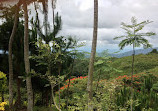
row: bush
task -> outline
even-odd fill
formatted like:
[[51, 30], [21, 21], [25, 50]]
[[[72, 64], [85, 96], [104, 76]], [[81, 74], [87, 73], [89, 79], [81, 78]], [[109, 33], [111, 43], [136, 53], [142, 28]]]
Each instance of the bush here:
[[5, 102], [1, 102], [0, 105], [0, 111], [5, 111], [5, 105], [7, 105], [7, 103]]

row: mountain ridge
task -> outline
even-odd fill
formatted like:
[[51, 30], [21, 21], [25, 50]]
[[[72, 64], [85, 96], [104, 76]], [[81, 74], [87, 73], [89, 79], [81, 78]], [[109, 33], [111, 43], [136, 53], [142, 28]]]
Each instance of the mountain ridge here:
[[[154, 48], [140, 49], [135, 50], [135, 55], [144, 54], [148, 54], [149, 53], [154, 49], [156, 49], [158, 52], [158, 47], [154, 47]], [[122, 57], [131, 56], [133, 53], [132, 49], [131, 51], [123, 52], [125, 53], [114, 54], [110, 54], [111, 57], [121, 58]]]

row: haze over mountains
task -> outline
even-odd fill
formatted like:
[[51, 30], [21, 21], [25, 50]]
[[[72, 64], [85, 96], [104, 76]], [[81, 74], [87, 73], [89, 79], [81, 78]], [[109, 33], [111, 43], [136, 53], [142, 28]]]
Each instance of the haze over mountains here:
[[[142, 54], [146, 54], [150, 52], [154, 49], [157, 49], [158, 52], [158, 47], [156, 47], [154, 48], [140, 49], [135, 50], [135, 55]], [[131, 56], [133, 53], [132, 49], [131, 51], [129, 51], [122, 53], [114, 54], [110, 54], [110, 56], [119, 58], [127, 56]]]

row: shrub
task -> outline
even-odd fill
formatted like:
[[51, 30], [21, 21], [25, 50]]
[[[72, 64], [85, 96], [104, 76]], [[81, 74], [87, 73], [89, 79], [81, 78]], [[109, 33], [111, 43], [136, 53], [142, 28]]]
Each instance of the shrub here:
[[0, 111], [5, 111], [5, 105], [7, 105], [7, 103], [5, 102], [1, 102], [0, 105]]

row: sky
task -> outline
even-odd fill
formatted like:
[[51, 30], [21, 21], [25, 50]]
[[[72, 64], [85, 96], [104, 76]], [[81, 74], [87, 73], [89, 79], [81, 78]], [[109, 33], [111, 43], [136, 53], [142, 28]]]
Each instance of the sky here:
[[[141, 21], [147, 20], [154, 21], [150, 24], [146, 25], [146, 26], [143, 31], [144, 32], [153, 32], [158, 33], [158, 12], [157, 14], [158, 6], [158, 0], [98, 0], [99, 4], [99, 14], [98, 33], [98, 37], [97, 50], [107, 50], [105, 49], [114, 50], [119, 50], [118, 45], [120, 41], [121, 40], [113, 40], [113, 38], [117, 36], [124, 35], [125, 31], [119, 27], [121, 27], [121, 22], [126, 22], [124, 23], [130, 24], [131, 18], [133, 16], [137, 18], [138, 22], [143, 22]], [[93, 34], [93, 0], [57, 0], [56, 12], [58, 11], [61, 16], [63, 21], [63, 25], [62, 30], [59, 35], [70, 35], [75, 37], [81, 41], [86, 43], [86, 46], [90, 51]], [[146, 37], [153, 46], [154, 47], [158, 47], [158, 40], [157, 36], [158, 35], [150, 37]], [[130, 45], [129, 47], [125, 48], [125, 50], [131, 50], [131, 49]]]
[[[113, 40], [113, 38], [117, 36], [124, 35], [125, 31], [119, 27], [121, 27], [121, 22], [126, 22], [124, 23], [130, 24], [131, 17], [133, 17], [133, 16], [137, 18], [138, 22], [143, 22], [141, 21], [147, 20], [154, 21], [150, 24], [146, 25], [144, 29], [143, 28], [143, 32], [153, 32], [158, 33], [158, 0], [98, 0], [99, 4], [99, 17], [98, 30], [98, 34], [97, 51], [100, 51], [108, 49], [111, 51], [115, 51], [119, 50], [119, 49], [118, 45], [121, 40]], [[59, 12], [59, 16], [60, 14], [62, 18], [62, 29], [58, 35], [59, 36], [61, 35], [68, 36], [70, 35], [75, 38], [80, 42], [85, 42], [86, 46], [82, 48], [81, 49], [89, 51], [91, 50], [92, 39], [93, 35], [93, 8], [94, 8], [93, 4], [94, 0], [57, 0], [57, 2], [55, 12]], [[154, 47], [158, 47], [158, 40], [157, 36], [158, 35], [150, 37], [146, 37], [153, 46]], [[49, 22], [52, 23], [52, 14], [51, 3], [49, 0], [49, 15], [48, 13]], [[123, 51], [131, 50], [131, 46], [127, 46]], [[33, 6], [29, 6], [31, 10], [32, 8], [33, 10]], [[36, 12], [32, 11], [32, 15]], [[43, 18], [42, 16], [41, 14], [41, 18]]]

